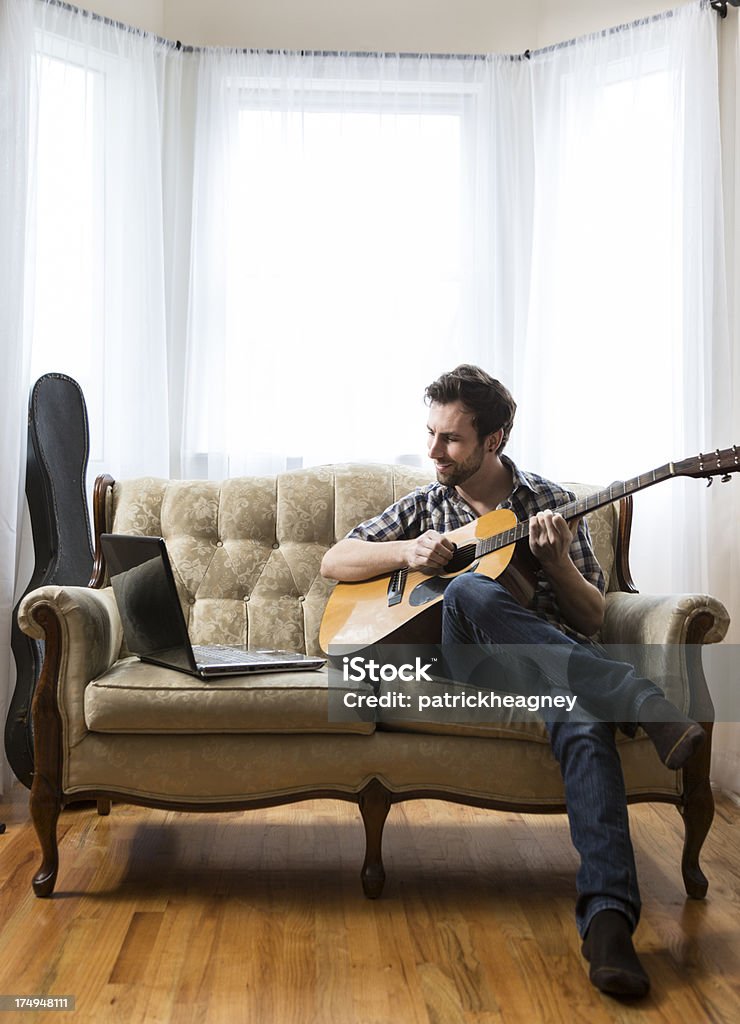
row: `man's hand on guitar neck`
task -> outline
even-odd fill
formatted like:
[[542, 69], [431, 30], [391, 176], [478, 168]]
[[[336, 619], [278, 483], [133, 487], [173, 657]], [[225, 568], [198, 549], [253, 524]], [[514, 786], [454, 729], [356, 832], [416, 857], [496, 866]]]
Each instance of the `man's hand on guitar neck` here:
[[570, 547], [580, 520], [576, 519], [569, 523], [559, 514], [546, 509], [529, 519], [529, 545], [532, 553], [538, 561], [554, 589], [563, 618], [572, 627], [587, 636], [593, 635], [602, 625], [604, 613], [604, 599], [600, 591], [581, 574], [570, 557]]
[[540, 512], [529, 519], [529, 545], [532, 553], [545, 569], [561, 566], [570, 560], [569, 550], [573, 539], [577, 531], [580, 519], [576, 519], [569, 523], [558, 513], [548, 509]]

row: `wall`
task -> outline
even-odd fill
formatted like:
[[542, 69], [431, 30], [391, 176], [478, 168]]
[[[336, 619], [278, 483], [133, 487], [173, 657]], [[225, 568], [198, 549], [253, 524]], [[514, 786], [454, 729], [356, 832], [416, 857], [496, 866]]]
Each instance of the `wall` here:
[[168, 31], [176, 31], [182, 39], [210, 45], [256, 46], [270, 48], [434, 52], [475, 52], [493, 48], [513, 53], [527, 48], [535, 34], [537, 4], [522, 3], [512, 4], [510, 0], [372, 0], [309, 0], [255, 0], [241, 5], [229, 0], [213, 0], [207, 5], [198, 0], [165, 0]]
[[665, 11], [683, 6], [688, 0], [598, 0], [540, 0], [537, 21], [538, 28], [536, 46], [541, 47], [617, 25], [633, 21]]
[[80, 5], [112, 18], [188, 44], [264, 48], [436, 52], [522, 52], [677, 7], [690, 0], [552, 0], [356, 0], [174, 0], [83, 0]]
[[165, 20], [164, 16], [165, 0], [92, 0], [88, 2], [80, 0], [75, 5], [92, 11], [125, 24], [141, 28], [158, 35], [165, 35]]

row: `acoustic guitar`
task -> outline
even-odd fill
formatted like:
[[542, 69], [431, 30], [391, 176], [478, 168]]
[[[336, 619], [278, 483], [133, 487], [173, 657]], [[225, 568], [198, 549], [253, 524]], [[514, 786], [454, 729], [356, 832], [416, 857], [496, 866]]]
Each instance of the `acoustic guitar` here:
[[[358, 649], [374, 643], [435, 643], [440, 639], [442, 602], [447, 585], [459, 574], [474, 572], [499, 580], [522, 604], [527, 605], [533, 595], [536, 563], [528, 547], [528, 522], [519, 523], [513, 511], [499, 508], [445, 534], [456, 546], [453, 556], [441, 572], [431, 573], [405, 568], [364, 581], [338, 583], [331, 594], [321, 623], [319, 639], [322, 650], [328, 653], [330, 645], [343, 645]], [[740, 471], [740, 449], [734, 445], [728, 449], [665, 465], [626, 481], [618, 481], [590, 496], [570, 502], [554, 510], [570, 521], [631, 494], [663, 481], [681, 476], [710, 479], [722, 473], [722, 481], [730, 480], [730, 474]]]

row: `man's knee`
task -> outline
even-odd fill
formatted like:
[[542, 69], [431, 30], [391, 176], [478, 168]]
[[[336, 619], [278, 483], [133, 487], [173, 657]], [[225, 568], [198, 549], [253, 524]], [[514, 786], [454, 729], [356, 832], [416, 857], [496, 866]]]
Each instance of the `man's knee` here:
[[444, 605], [452, 609], [469, 610], [481, 606], [489, 608], [511, 601], [511, 596], [500, 583], [485, 576], [470, 572], [466, 572], [452, 579], [446, 588], [444, 598]]

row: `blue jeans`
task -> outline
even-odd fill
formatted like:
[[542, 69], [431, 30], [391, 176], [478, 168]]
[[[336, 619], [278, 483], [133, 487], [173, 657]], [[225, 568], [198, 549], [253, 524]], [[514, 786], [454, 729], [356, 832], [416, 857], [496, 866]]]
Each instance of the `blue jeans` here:
[[[577, 695], [581, 714], [574, 720], [545, 721], [552, 749], [562, 771], [572, 840], [580, 858], [577, 885], [576, 923], [582, 937], [595, 914], [606, 909], [620, 910], [636, 928], [640, 911], [640, 898], [630, 835], [624, 781], [615, 742], [615, 722], [634, 722], [643, 700], [663, 693], [654, 683], [638, 676], [629, 664], [607, 660], [595, 647], [572, 640], [552, 625], [520, 606], [502, 585], [486, 577], [470, 573], [456, 577], [445, 590], [442, 643], [453, 653], [456, 645], [503, 645], [507, 658], [516, 645], [526, 645], [526, 666], [519, 680], [519, 690], [526, 688], [536, 673], [540, 691], [545, 687]], [[559, 645], [557, 649], [540, 648], [542, 655], [538, 660], [536, 645]], [[453, 678], [461, 678], [449, 662], [446, 669]]]

